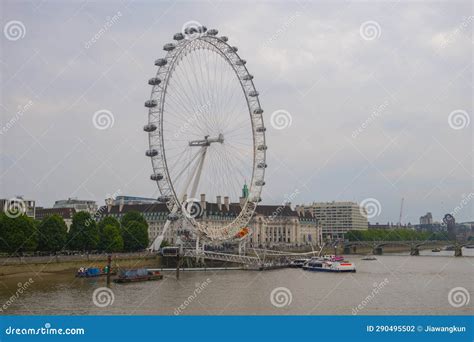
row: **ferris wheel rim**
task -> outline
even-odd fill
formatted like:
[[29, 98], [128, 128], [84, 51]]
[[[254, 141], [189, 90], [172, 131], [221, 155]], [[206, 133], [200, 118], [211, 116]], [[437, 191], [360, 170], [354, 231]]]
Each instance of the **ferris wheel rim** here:
[[[237, 229], [246, 225], [252, 216], [259, 201], [264, 183], [264, 179], [266, 164], [266, 147], [265, 130], [263, 122], [263, 112], [253, 80], [253, 76], [249, 72], [244, 61], [237, 53], [237, 48], [231, 46], [222, 37], [218, 37], [214, 34], [205, 34], [193, 39], [180, 39], [176, 45], [169, 43], [164, 46], [164, 50], [168, 51], [166, 55], [161, 61], [155, 78], [162, 81], [153, 85], [150, 100], [150, 105], [157, 104], [149, 108], [148, 119], [148, 125], [159, 125], [158, 132], [149, 131], [149, 149], [154, 175], [162, 175], [162, 178], [155, 177], [161, 196], [166, 202], [169, 209], [172, 213], [180, 211], [183, 203], [179, 197], [171, 179], [169, 168], [167, 163], [165, 143], [163, 133], [164, 117], [165, 113], [164, 109], [168, 87], [172, 75], [180, 61], [184, 58], [188, 49], [192, 51], [202, 48], [212, 49], [229, 64], [238, 80], [247, 105], [251, 125], [253, 150], [252, 171], [249, 190], [249, 195], [241, 206], [241, 211], [230, 223], [222, 227], [216, 228], [205, 226], [196, 221], [194, 217], [186, 217], [197, 229], [212, 239], [228, 240], [232, 238]], [[154, 152], [155, 147], [159, 147], [159, 151]]]

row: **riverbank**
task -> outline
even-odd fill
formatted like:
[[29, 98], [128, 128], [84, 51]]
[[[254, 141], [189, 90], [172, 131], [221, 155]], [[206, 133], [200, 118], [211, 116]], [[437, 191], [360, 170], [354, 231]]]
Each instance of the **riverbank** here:
[[[81, 267], [104, 267], [107, 263], [107, 254], [90, 255], [84, 254], [84, 255], [31, 257], [13, 257], [0, 259], [0, 277], [25, 276], [25, 274], [43, 274], [41, 275], [57, 273], [70, 272], [75, 271]], [[161, 257], [155, 254], [147, 253], [130, 253], [126, 254], [116, 254], [112, 256], [112, 268], [118, 268], [157, 267], [161, 267]]]

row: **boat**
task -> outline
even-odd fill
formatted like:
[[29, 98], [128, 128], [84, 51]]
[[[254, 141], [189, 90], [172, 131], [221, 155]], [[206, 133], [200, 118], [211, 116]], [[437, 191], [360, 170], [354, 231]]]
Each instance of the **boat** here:
[[[76, 273], [76, 277], [83, 278], [89, 278], [93, 277], [106, 276], [107, 274], [108, 268], [107, 266], [102, 269], [101, 269], [97, 267], [88, 267], [90, 268], [81, 267]], [[109, 275], [116, 275], [116, 272], [111, 271]]]
[[332, 255], [323, 255], [323, 257], [321, 257], [325, 260], [332, 261], [344, 261], [344, 256]]
[[355, 264], [345, 261], [330, 261], [323, 258], [316, 257], [311, 259], [302, 266], [304, 270], [312, 271], [331, 272], [356, 272]]
[[441, 252], [441, 249], [437, 248], [435, 248], [431, 250], [433, 251], [431, 252]]
[[368, 255], [364, 257], [360, 260], [367, 260], [369, 261], [376, 260], [378, 259], [374, 256], [372, 255]]
[[294, 268], [302, 268], [304, 264], [310, 260], [311, 259], [304, 258], [302, 259], [296, 259], [290, 262], [289, 267]]
[[116, 283], [124, 283], [137, 282], [148, 281], [159, 280], [163, 279], [163, 275], [158, 271], [151, 271], [147, 269], [141, 268], [143, 269], [136, 269], [122, 270], [117, 278], [113, 280]]

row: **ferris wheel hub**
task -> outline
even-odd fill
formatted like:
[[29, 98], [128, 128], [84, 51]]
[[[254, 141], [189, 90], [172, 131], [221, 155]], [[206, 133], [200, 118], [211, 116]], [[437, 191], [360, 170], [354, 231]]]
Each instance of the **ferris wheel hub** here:
[[210, 146], [211, 143], [221, 143], [221, 145], [224, 141], [224, 137], [222, 133], [221, 133], [215, 138], [209, 138], [209, 135], [207, 135], [201, 140], [197, 140], [189, 141], [189, 146]]

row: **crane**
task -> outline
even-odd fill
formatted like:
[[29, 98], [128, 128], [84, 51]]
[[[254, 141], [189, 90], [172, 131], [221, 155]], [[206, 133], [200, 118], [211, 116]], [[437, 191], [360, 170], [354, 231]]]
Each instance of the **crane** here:
[[400, 211], [398, 223], [398, 227], [400, 228], [402, 224], [403, 207], [404, 201], [404, 199], [403, 196], [401, 200]]

